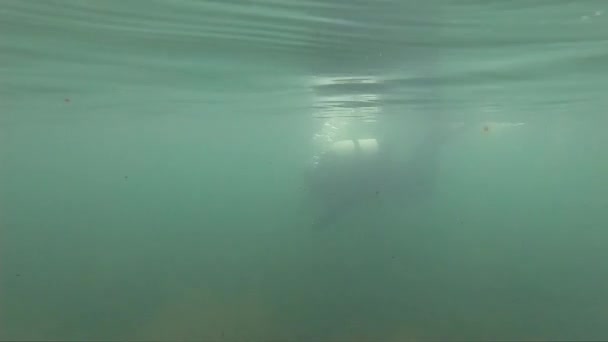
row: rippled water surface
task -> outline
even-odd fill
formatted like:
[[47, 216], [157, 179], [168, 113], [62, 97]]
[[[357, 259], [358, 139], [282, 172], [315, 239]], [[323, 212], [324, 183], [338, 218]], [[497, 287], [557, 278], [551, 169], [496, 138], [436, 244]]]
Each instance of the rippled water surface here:
[[5, 0], [0, 3], [0, 331], [1, 340], [403, 341], [408, 340], [607, 340], [608, 293], [606, 289], [608, 161], [607, 153], [608, 3], [602, 0], [367, 0]]

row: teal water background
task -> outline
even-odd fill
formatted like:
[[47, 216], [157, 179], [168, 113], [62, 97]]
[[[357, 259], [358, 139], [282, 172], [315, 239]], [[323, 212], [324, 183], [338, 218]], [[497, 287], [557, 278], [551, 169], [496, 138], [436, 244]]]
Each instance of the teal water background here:
[[[0, 293], [0, 340], [235, 340], [346, 341], [461, 340], [604, 340], [608, 338], [608, 248], [608, 133], [607, 100], [608, 74], [608, 4], [604, 1], [479, 1], [445, 0], [420, 1], [134, 0], [127, 1], [7, 0], [0, 2]], [[329, 231], [311, 231], [307, 208], [306, 171], [314, 152], [314, 133], [329, 119], [366, 127], [383, 120], [411, 124], [393, 126], [406, 139], [429, 118], [462, 128], [443, 150], [433, 200], [405, 211], [373, 208]]]

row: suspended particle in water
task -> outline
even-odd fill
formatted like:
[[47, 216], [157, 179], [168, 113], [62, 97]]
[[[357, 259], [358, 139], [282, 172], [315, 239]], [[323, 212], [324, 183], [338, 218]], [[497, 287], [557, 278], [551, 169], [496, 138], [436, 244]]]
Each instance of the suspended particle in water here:
[[72, 101], [68, 98], [65, 98], [64, 101], [65, 103], [69, 103]]

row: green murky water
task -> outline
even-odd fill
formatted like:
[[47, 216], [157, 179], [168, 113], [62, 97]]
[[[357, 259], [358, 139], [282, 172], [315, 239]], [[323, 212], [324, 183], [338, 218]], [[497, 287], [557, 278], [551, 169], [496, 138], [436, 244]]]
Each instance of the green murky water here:
[[603, 1], [444, 1], [135, 0], [131, 1], [7, 0], [0, 3], [0, 244], [0, 340], [18, 340], [400, 341], [409, 340], [583, 340], [608, 338], [607, 315], [608, 200], [607, 115], [608, 5]]

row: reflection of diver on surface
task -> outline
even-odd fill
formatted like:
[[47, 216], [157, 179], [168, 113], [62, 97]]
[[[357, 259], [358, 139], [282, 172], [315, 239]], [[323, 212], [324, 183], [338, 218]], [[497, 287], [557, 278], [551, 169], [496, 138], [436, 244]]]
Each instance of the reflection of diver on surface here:
[[311, 190], [316, 211], [313, 223], [316, 228], [326, 228], [338, 223], [345, 217], [371, 204], [380, 197], [400, 207], [406, 208], [427, 198], [432, 195], [438, 169], [439, 153], [446, 137], [446, 130], [430, 130], [406, 159], [394, 157], [399, 153], [395, 142], [381, 141], [373, 139], [346, 140], [335, 142], [327, 153], [323, 155], [311, 177]]

